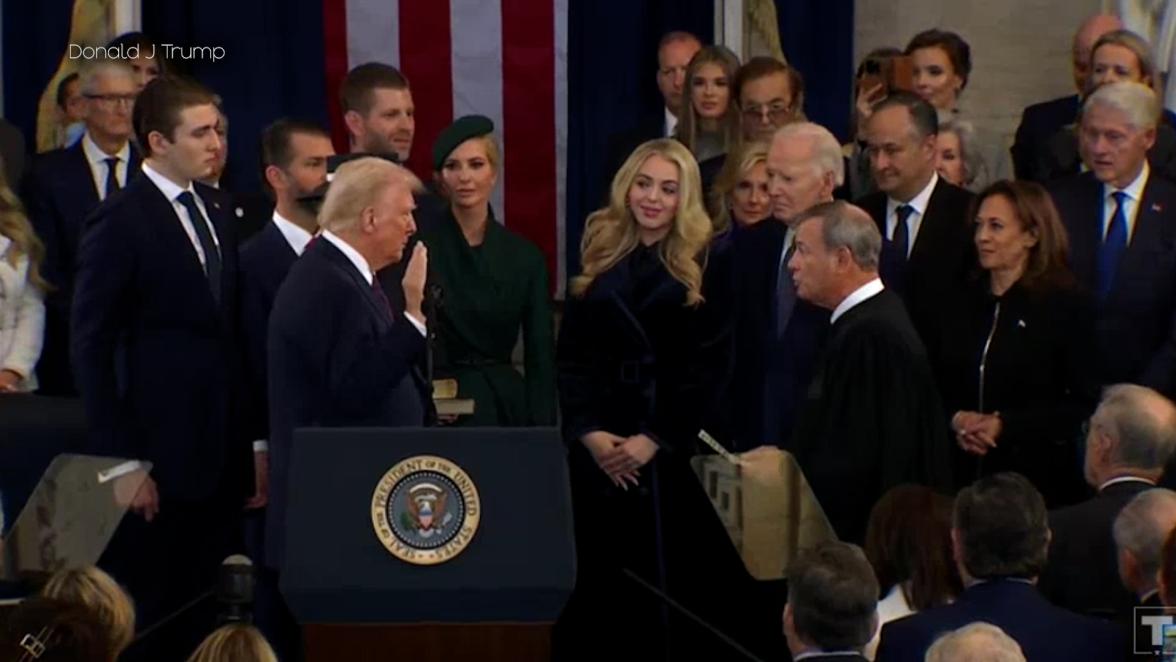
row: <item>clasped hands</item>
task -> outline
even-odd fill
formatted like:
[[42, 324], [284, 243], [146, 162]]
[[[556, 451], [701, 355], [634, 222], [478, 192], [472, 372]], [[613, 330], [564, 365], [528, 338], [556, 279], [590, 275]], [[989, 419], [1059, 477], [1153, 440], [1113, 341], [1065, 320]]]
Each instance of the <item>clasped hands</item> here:
[[639, 477], [639, 470], [652, 459], [658, 450], [658, 444], [645, 434], [639, 434], [628, 437], [622, 437], [603, 431], [594, 431], [583, 436], [582, 441], [592, 455], [596, 463], [615, 485], [627, 490], [629, 482], [636, 487]]
[[952, 417], [951, 426], [956, 435], [957, 442], [964, 451], [977, 456], [983, 456], [996, 447], [1003, 427], [999, 413], [986, 414], [969, 411], [959, 411]]

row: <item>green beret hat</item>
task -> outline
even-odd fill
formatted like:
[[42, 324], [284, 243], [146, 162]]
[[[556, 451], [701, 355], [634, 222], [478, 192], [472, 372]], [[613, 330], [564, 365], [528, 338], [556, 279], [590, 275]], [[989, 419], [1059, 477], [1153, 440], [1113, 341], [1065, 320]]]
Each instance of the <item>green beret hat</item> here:
[[434, 171], [440, 171], [446, 158], [462, 143], [470, 139], [493, 133], [494, 127], [493, 120], [481, 115], [467, 115], [459, 118], [442, 131], [434, 143], [432, 153]]

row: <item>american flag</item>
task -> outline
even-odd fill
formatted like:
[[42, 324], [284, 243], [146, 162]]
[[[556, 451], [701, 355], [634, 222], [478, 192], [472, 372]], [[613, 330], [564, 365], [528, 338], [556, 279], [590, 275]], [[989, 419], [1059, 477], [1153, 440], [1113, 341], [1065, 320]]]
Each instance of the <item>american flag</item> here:
[[416, 110], [416, 134], [408, 165], [424, 180], [432, 179], [430, 157], [433, 140], [455, 117], [477, 113], [493, 119], [503, 156], [492, 204], [498, 218], [509, 228], [533, 241], [543, 252], [559, 296], [564, 291], [565, 189], [567, 130], [567, 0], [324, 0], [324, 29], [328, 99], [337, 149], [347, 145], [336, 91], [349, 68], [372, 60], [396, 66], [409, 78]]

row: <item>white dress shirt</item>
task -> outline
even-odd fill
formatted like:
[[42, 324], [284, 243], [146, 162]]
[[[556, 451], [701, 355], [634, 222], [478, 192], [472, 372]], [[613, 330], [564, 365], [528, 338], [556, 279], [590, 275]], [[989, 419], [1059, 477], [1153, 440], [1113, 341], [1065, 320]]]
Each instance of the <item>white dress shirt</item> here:
[[1129, 482], [1140, 482], [1154, 487], [1156, 483], [1152, 480], [1140, 477], [1130, 476], [1123, 476], [1117, 478], [1111, 479], [1099, 485], [1098, 492], [1101, 492], [1111, 485]]
[[170, 202], [182, 225], [198, 257], [202, 266], [206, 266], [206, 258], [199, 239], [195, 231], [194, 220], [190, 218], [187, 209], [178, 200], [179, 196], [186, 191], [192, 193], [196, 204], [203, 217], [204, 222], [219, 251], [219, 238], [214, 227], [209, 219], [207, 208], [201, 197], [195, 193], [193, 184], [189, 181], [186, 188], [180, 186], [155, 170], [145, 161], [142, 166], [143, 173], [164, 195]]
[[[796, 231], [792, 226], [788, 226], [786, 232], [781, 253], [778, 263], [778, 272], [786, 268], [785, 257], [788, 253], [789, 249], [793, 246], [796, 236]], [[770, 221], [773, 219], [767, 219]]]
[[301, 227], [284, 217], [275, 210], [272, 217], [273, 222], [281, 233], [288, 244], [297, 256], [301, 256], [314, 236]]
[[834, 310], [831, 316], [830, 324], [835, 323], [839, 317], [843, 315], [854, 307], [882, 292], [884, 288], [882, 281], [878, 277], [861, 286], [845, 298]]
[[939, 179], [937, 173], [933, 173], [929, 183], [913, 198], [905, 203], [888, 197], [886, 212], [886, 239], [893, 240], [897, 220], [897, 209], [904, 204], [910, 206], [914, 211], [907, 217], [908, 239], [908, 257], [914, 248], [923, 217], [926, 212], [929, 200]]
[[881, 629], [885, 624], [915, 613], [907, 601], [901, 584], [897, 584], [892, 587], [884, 598], [878, 601], [876, 608], [876, 612], [878, 620], [877, 627], [872, 638], [863, 651], [863, 656], [870, 660], [875, 660], [880, 640]]
[[1141, 200], [1150, 172], [1150, 168], [1146, 160], [1139, 174], [1127, 187], [1120, 189], [1104, 183], [1102, 187], [1102, 192], [1104, 199], [1104, 211], [1102, 217], [1102, 238], [1106, 238], [1116, 205], [1113, 194], [1121, 190], [1128, 195], [1123, 202], [1123, 211], [1127, 224], [1127, 242], [1129, 246], [1133, 236]]
[[668, 107], [664, 107], [664, 137], [673, 137], [675, 133], [679, 121], [678, 117], [671, 112]]
[[[375, 276], [365, 258], [347, 242], [328, 230], [324, 230], [320, 236], [331, 243], [349, 259], [370, 286], [374, 282]], [[408, 314], [404, 316], [423, 336], [427, 335], [425, 326]]]
[[130, 151], [129, 141], [123, 145], [122, 149], [115, 154], [107, 154], [93, 141], [87, 131], [82, 138], [82, 150], [86, 157], [99, 199], [104, 201], [106, 194], [106, 185], [109, 169], [106, 159], [116, 157], [120, 159], [115, 168], [115, 175], [120, 187], [125, 187], [127, 179]]

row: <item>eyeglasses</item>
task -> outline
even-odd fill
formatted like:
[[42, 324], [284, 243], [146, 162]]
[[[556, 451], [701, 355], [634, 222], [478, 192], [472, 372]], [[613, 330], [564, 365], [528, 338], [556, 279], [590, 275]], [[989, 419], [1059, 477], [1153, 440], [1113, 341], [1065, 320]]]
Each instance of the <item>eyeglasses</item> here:
[[86, 98], [102, 102], [108, 105], [115, 105], [122, 104], [129, 107], [133, 105], [136, 95], [132, 94], [121, 95], [113, 94], [85, 94]]
[[793, 115], [794, 111], [793, 107], [780, 104], [773, 104], [768, 106], [750, 105], [744, 108], [742, 112], [745, 119], [750, 122], [760, 120], [765, 122], [778, 123], [789, 118]]

